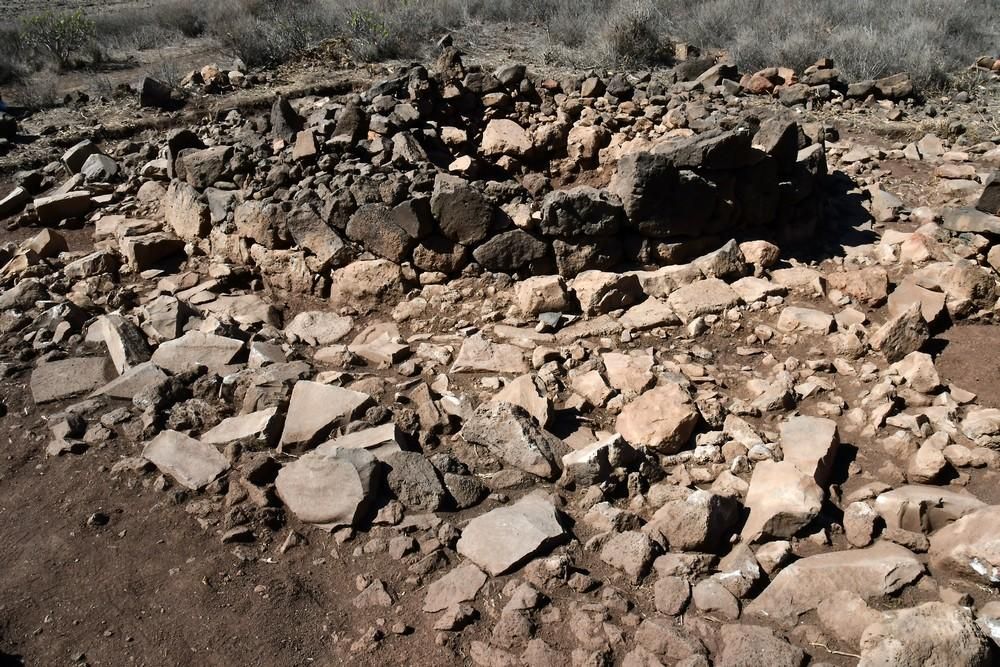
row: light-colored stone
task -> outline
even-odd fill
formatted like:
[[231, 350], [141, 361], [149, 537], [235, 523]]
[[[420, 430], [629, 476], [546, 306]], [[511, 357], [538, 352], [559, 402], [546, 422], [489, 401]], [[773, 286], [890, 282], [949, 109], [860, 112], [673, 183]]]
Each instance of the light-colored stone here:
[[631, 445], [651, 448], [667, 454], [677, 452], [687, 444], [700, 419], [700, 415], [687, 392], [677, 384], [666, 382], [642, 394], [623, 409], [616, 422], [616, 429]]
[[802, 615], [817, 608], [819, 604], [839, 591], [853, 592], [866, 600], [875, 602], [898, 592], [918, 579], [924, 571], [923, 565], [908, 549], [891, 543], [880, 542], [866, 549], [823, 553], [801, 559], [781, 570], [772, 580], [770, 584], [746, 609], [747, 615], [759, 616], [786, 627], [794, 626]]
[[560, 523], [558, 511], [549, 500], [537, 495], [529, 495], [510, 506], [497, 508], [473, 519], [465, 528], [456, 546], [458, 552], [494, 576], [506, 573], [520, 565], [531, 556], [538, 555], [565, 538], [565, 531]]
[[367, 394], [339, 387], [327, 385], [311, 381], [298, 381], [293, 388], [280, 443], [282, 451], [299, 451], [309, 448], [327, 435], [333, 428], [354, 418], [365, 408], [371, 404], [371, 397]]
[[170, 476], [183, 486], [193, 490], [198, 490], [206, 486], [218, 477], [229, 468], [228, 460], [214, 446], [201, 442], [176, 431], [167, 430], [161, 433], [145, 445], [142, 456], [150, 461], [162, 472]]
[[340, 527], [354, 525], [371, 510], [371, 505], [379, 483], [379, 469], [374, 455], [363, 449], [338, 449], [308, 452], [294, 461], [282, 467], [278, 474], [275, 484], [279, 497], [300, 520], [330, 530]]

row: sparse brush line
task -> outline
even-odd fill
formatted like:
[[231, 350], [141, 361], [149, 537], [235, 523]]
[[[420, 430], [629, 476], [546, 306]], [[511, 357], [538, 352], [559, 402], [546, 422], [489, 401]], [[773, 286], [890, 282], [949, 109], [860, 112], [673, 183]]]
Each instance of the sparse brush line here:
[[[334, 37], [343, 39], [359, 61], [415, 57], [443, 32], [472, 24], [505, 23], [513, 26], [530, 22], [544, 28], [548, 42], [538, 46], [550, 61], [564, 60], [565, 64], [638, 68], [670, 63], [674, 41], [727, 51], [744, 72], [771, 66], [806, 67], [820, 57], [832, 57], [847, 79], [862, 80], [907, 70], [918, 85], [938, 88], [950, 85], [949, 75], [1000, 45], [1000, 17], [995, 0], [704, 0], [407, 0], [164, 0], [146, 8], [121, 9], [88, 17], [97, 27], [90, 45], [60, 50], [60, 65], [66, 66], [89, 49], [95, 59], [106, 50], [126, 51], [161, 46], [184, 38], [211, 37], [249, 66], [269, 66], [292, 59], [323, 40]], [[26, 37], [33, 17], [26, 17], [17, 25], [0, 27], [0, 82], [42, 68], [44, 60]]]

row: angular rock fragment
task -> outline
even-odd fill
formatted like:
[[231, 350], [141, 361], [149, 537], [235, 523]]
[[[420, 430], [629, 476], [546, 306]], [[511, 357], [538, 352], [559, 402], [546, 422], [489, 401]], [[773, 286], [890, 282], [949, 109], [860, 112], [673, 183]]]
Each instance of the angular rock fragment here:
[[799, 560], [780, 571], [770, 584], [747, 608], [747, 615], [758, 615], [787, 627], [795, 626], [801, 615], [817, 608], [822, 601], [839, 591], [851, 591], [865, 599], [875, 601], [896, 593], [917, 580], [924, 572], [924, 566], [909, 550], [895, 544], [880, 542], [867, 549], [822, 553]]
[[181, 433], [167, 430], [161, 433], [145, 445], [142, 456], [157, 466], [161, 472], [172, 477], [179, 483], [189, 489], [198, 490], [209, 484], [229, 468], [229, 462], [214, 446], [200, 442]]
[[812, 521], [821, 509], [824, 494], [812, 475], [802, 472], [794, 463], [787, 461], [777, 462], [765, 460], [756, 463], [745, 501], [750, 513], [742, 532], [743, 540], [753, 541], [763, 537], [790, 538]]
[[90, 392], [105, 385], [113, 374], [109, 374], [106, 361], [103, 357], [80, 357], [60, 360], [40, 362], [32, 372], [29, 384], [34, 402], [40, 404], [63, 399], [76, 395]]
[[356, 416], [371, 404], [371, 397], [367, 394], [339, 387], [327, 385], [311, 381], [300, 381], [294, 384], [280, 441], [282, 451], [301, 451], [310, 447], [329, 434], [332, 429], [341, 423], [345, 423]]
[[551, 479], [559, 475], [558, 454], [563, 447], [559, 439], [540, 428], [524, 409], [511, 403], [495, 402], [480, 406], [462, 427], [461, 436], [469, 443], [485, 447], [491, 454], [509, 465], [542, 478]]
[[993, 586], [1000, 585], [1000, 506], [988, 506], [967, 514], [931, 535], [930, 562], [934, 569], [978, 583]]
[[217, 445], [223, 445], [235, 442], [248, 441], [270, 448], [277, 444], [283, 421], [276, 407], [271, 407], [266, 409], [225, 419], [200, 437], [202, 443]]
[[861, 656], [858, 667], [875, 667], [885, 665], [900, 667], [943, 667], [953, 665], [980, 667], [995, 664], [996, 654], [995, 647], [977, 625], [971, 610], [941, 602], [928, 602], [913, 608], [887, 612], [882, 620], [868, 627], [861, 638]]
[[477, 334], [465, 339], [451, 368], [452, 373], [480, 371], [523, 374], [529, 370], [528, 363], [523, 349], [514, 345], [492, 342]]
[[356, 525], [370, 512], [380, 482], [379, 469], [376, 459], [368, 451], [361, 449], [337, 449], [309, 452], [281, 468], [275, 483], [278, 496], [300, 520], [327, 530]]
[[423, 611], [429, 613], [442, 611], [460, 603], [474, 600], [478, 592], [482, 589], [488, 578], [484, 572], [471, 563], [466, 563], [455, 568], [429, 585], [424, 600]]
[[700, 414], [686, 391], [678, 385], [671, 383], [666, 383], [645, 392], [623, 409], [616, 422], [616, 429], [631, 445], [651, 448], [666, 454], [675, 453], [687, 444], [700, 419]]
[[151, 356], [151, 361], [159, 367], [172, 373], [177, 373], [199, 365], [206, 366], [211, 372], [218, 372], [234, 362], [237, 356], [245, 348], [242, 340], [196, 331], [190, 331], [179, 338], [162, 343]]
[[530, 494], [508, 507], [501, 507], [474, 518], [465, 528], [456, 546], [457, 551], [493, 576], [503, 574], [518, 566], [531, 556], [538, 555], [565, 539], [565, 532], [559, 520], [559, 511], [545, 498]]

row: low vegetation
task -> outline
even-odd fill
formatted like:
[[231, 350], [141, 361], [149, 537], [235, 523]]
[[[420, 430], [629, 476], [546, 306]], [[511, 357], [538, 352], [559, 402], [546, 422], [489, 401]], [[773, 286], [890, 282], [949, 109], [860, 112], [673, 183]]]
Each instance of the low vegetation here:
[[906, 69], [922, 85], [944, 85], [949, 75], [1000, 44], [1000, 17], [994, 0], [781, 0], [388, 0], [162, 0], [149, 7], [87, 17], [79, 12], [59, 14], [50, 12], [23, 19], [18, 25], [0, 28], [0, 81], [47, 66], [70, 67], [80, 58], [99, 61], [107, 52], [151, 48], [193, 37], [211, 37], [251, 67], [284, 62], [328, 38], [342, 38], [358, 60], [414, 56], [443, 31], [473, 24], [532, 23], [547, 32], [546, 57], [577, 66], [652, 66], [670, 61], [672, 43], [679, 40], [704, 48], [726, 50], [745, 72], [776, 64], [802, 68], [822, 57], [832, 57], [849, 79], [873, 78]]

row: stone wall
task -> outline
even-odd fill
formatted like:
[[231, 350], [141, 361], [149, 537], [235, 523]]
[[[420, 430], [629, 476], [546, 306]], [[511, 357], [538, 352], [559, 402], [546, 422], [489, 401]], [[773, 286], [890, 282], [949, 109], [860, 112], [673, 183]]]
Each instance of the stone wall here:
[[587, 269], [622, 270], [682, 263], [734, 239], [766, 238], [781, 241], [811, 234], [820, 215], [819, 183], [826, 171], [823, 128], [804, 128], [791, 116], [758, 117], [725, 98], [694, 120], [690, 103], [673, 104], [690, 91], [656, 93], [653, 80], [616, 88], [616, 97], [587, 78], [569, 95], [570, 82], [528, 81], [523, 70], [494, 73], [451, 71], [461, 63], [452, 57], [434, 75], [417, 66], [345, 102], [277, 100], [268, 118], [247, 119], [234, 112], [209, 128], [215, 146], [189, 131], [174, 132], [155, 170], [171, 179], [163, 198], [162, 215], [175, 234], [209, 254], [252, 266], [271, 289], [325, 296], [342, 268], [359, 259], [387, 259], [414, 283], [438, 283], [473, 269], [524, 277], [557, 273], [569, 279]]

